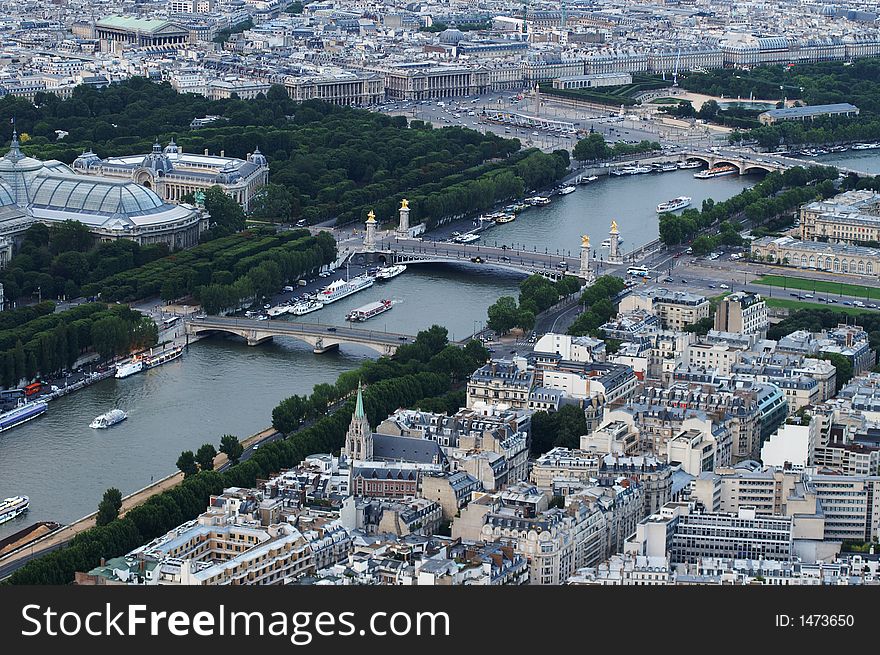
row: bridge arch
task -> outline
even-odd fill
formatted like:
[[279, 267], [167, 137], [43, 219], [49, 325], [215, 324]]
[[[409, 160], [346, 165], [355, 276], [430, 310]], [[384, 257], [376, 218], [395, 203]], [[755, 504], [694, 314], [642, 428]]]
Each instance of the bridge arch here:
[[[343, 344], [362, 346], [374, 351], [379, 355], [392, 355], [397, 349], [397, 345], [376, 343], [363, 340], [351, 339], [336, 336], [328, 332], [328, 336], [313, 334], [300, 334], [293, 332], [280, 332], [274, 333], [270, 330], [251, 329], [232, 326], [227, 327], [213, 326], [201, 327], [192, 323], [186, 323], [187, 333], [199, 337], [207, 336], [211, 334], [227, 334], [245, 339], [249, 347], [272, 341], [275, 336], [291, 338], [310, 345], [316, 353], [328, 352]], [[411, 342], [402, 340], [398, 345]]]

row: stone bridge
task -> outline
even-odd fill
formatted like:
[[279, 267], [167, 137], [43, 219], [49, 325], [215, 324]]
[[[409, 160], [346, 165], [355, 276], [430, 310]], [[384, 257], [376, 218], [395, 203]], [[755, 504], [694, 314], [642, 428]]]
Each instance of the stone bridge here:
[[282, 320], [261, 320], [226, 317], [209, 317], [189, 320], [185, 323], [186, 335], [201, 336], [212, 333], [228, 333], [244, 338], [248, 345], [256, 345], [272, 340], [274, 336], [290, 337], [305, 342], [312, 346], [315, 353], [322, 353], [337, 349], [340, 344], [355, 344], [368, 347], [383, 355], [393, 355], [400, 345], [413, 342], [414, 336], [352, 327], [326, 325], [314, 323], [301, 323]]

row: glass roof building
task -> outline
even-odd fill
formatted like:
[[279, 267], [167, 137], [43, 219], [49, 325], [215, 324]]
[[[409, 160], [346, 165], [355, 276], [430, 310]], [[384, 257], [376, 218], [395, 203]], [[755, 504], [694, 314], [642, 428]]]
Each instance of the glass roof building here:
[[118, 180], [90, 175], [81, 175], [62, 162], [51, 160], [45, 162], [23, 155], [15, 133], [9, 152], [0, 159], [0, 235], [13, 236], [21, 233], [35, 222], [48, 223], [75, 220], [87, 225], [94, 234], [106, 241], [124, 238], [143, 244], [166, 242], [173, 250], [197, 245], [200, 232], [208, 227], [208, 215], [190, 204], [168, 204], [152, 190], [129, 180]]

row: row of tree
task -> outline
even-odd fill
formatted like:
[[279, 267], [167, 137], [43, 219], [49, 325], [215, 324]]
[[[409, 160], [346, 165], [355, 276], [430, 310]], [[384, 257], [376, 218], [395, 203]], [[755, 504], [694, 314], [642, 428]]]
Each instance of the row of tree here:
[[444, 376], [450, 385], [460, 383], [488, 359], [488, 352], [478, 341], [472, 341], [463, 348], [449, 343], [446, 329], [436, 325], [419, 333], [413, 343], [401, 346], [393, 358], [383, 358], [377, 361], [368, 360], [357, 369], [340, 375], [335, 384], [322, 383], [315, 385], [311, 394], [307, 396], [294, 395], [282, 401], [273, 411], [273, 427], [282, 432], [289, 434], [333, 411], [350, 399], [361, 382], [371, 383], [407, 372], [428, 372]]
[[84, 352], [95, 351], [103, 360], [152, 346], [157, 342], [157, 327], [151, 319], [124, 305], [107, 306], [101, 303], [87, 303], [62, 312], [44, 315], [13, 328], [0, 330], [0, 382], [5, 387], [11, 387], [23, 380], [31, 381], [38, 376], [48, 376], [70, 367]]
[[168, 255], [166, 244], [139, 245], [129, 239], [97, 243], [87, 226], [77, 221], [65, 221], [48, 226], [38, 222], [27, 229], [15, 254], [6, 268], [0, 275], [6, 300], [10, 301], [37, 296], [44, 298], [72, 298], [80, 296], [84, 289], [95, 295], [96, 283], [110, 276], [150, 262]]
[[[182, 452], [176, 463], [177, 468], [184, 473], [184, 478], [194, 475], [200, 471], [214, 471], [214, 460], [218, 453], [218, 449], [209, 443], [205, 443], [194, 453], [190, 450]], [[230, 463], [235, 466], [239, 461], [244, 449], [237, 436], [227, 434], [222, 436], [220, 441], [219, 452], [226, 454]]]
[[833, 167], [811, 166], [791, 168], [782, 173], [772, 172], [756, 185], [725, 201], [716, 203], [710, 199], [704, 201], [701, 210], [687, 209], [680, 214], [667, 213], [661, 214], [659, 224], [660, 240], [668, 246], [686, 242], [713, 225], [744, 216], [754, 223], [760, 223], [792, 209], [810, 200], [834, 194], [833, 180], [837, 180], [837, 170]]
[[520, 291], [519, 302], [512, 296], [503, 296], [487, 309], [488, 327], [497, 333], [504, 334], [516, 327], [529, 332], [534, 326], [536, 316], [557, 303], [561, 299], [577, 291], [581, 285], [576, 277], [566, 276], [555, 282], [535, 273], [519, 284]]
[[[265, 479], [273, 473], [297, 465], [308, 454], [337, 451], [343, 446], [346, 432], [354, 410], [354, 399], [350, 398], [338, 410], [317, 420], [309, 427], [292, 434], [287, 438], [264, 445], [249, 458], [221, 472], [203, 469], [186, 477], [181, 484], [154, 496], [141, 505], [127, 511], [124, 516], [80, 533], [64, 548], [47, 554], [28, 563], [9, 578], [8, 584], [68, 584], [73, 580], [75, 572], [92, 570], [102, 559], [119, 556], [193, 518], [203, 512], [210, 497], [229, 487], [252, 487], [258, 479]], [[364, 390], [364, 408], [372, 426], [400, 407], [413, 406], [429, 398], [446, 395], [450, 389], [451, 377], [420, 369], [447, 347], [443, 329], [434, 327], [416, 343], [402, 347], [405, 361], [398, 361], [398, 356], [373, 362], [363, 370], [344, 373], [350, 379], [362, 372], [376, 378]], [[115, 503], [112, 498], [107, 514], [112, 516]]]
[[587, 287], [581, 296], [580, 301], [585, 309], [575, 320], [566, 333], [573, 336], [599, 336], [599, 327], [608, 321], [616, 312], [615, 298], [625, 287], [623, 280], [617, 276], [605, 275], [596, 279], [594, 283]]
[[661, 145], [657, 142], [643, 140], [634, 144], [619, 142], [609, 145], [602, 134], [598, 132], [592, 132], [584, 138], [579, 140], [572, 151], [572, 156], [579, 161], [592, 161], [609, 159], [620, 156], [641, 153], [648, 153], [661, 150]]
[[322, 232], [313, 237], [307, 230], [296, 230], [276, 233], [272, 228], [256, 228], [217, 239], [109, 277], [101, 281], [96, 288], [106, 300], [130, 301], [159, 295], [164, 300], [173, 300], [193, 293], [203, 304], [205, 310], [214, 313], [235, 306], [244, 300], [274, 293], [287, 281], [306, 275], [336, 258], [335, 241], [330, 233]]

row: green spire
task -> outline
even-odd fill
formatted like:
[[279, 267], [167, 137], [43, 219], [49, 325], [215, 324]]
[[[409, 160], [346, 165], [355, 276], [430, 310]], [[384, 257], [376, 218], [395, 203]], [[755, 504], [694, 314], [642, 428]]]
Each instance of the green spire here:
[[355, 418], [361, 418], [365, 417], [362, 394], [362, 387], [359, 381], [356, 405], [354, 413]]

